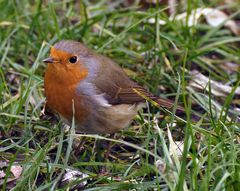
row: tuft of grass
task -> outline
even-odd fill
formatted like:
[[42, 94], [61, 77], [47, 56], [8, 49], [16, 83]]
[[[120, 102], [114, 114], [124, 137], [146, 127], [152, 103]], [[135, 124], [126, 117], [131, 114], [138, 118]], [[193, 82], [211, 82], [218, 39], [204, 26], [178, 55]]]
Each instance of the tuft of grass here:
[[[71, 189], [96, 190], [238, 190], [240, 186], [240, 153], [239, 94], [237, 90], [240, 82], [239, 69], [240, 60], [239, 47], [240, 38], [222, 25], [218, 27], [211, 27], [203, 20], [191, 27], [178, 20], [169, 18], [169, 5], [162, 3], [153, 4], [146, 1], [110, 1], [105, 0], [95, 1], [27, 1], [11, 1], [1, 0], [0, 5], [0, 163], [0, 172], [6, 174], [0, 178], [0, 186], [2, 190], [64, 190]], [[41, 111], [45, 102], [43, 83], [43, 76], [46, 65], [40, 61], [48, 55], [49, 46], [62, 39], [70, 39], [81, 41], [96, 51], [113, 59], [127, 71], [133, 79], [157, 95], [176, 101], [173, 113], [178, 104], [184, 105], [186, 112], [185, 117], [177, 119], [149, 103], [147, 108], [140, 112], [130, 127], [117, 133], [115, 138], [97, 135], [78, 135], [74, 133], [74, 123], [67, 132], [62, 121], [57, 122], [41, 117]], [[210, 1], [189, 0], [179, 1], [175, 4], [176, 15], [186, 11], [188, 20], [192, 10], [202, 7], [220, 8], [228, 13], [231, 19], [239, 21], [240, 17], [236, 1], [224, 6], [220, 0]], [[200, 90], [189, 85], [193, 77], [191, 73], [194, 69], [209, 78], [209, 83]], [[216, 96], [212, 81], [232, 87], [228, 95]], [[74, 170], [86, 175], [85, 178], [78, 178], [68, 182], [62, 181], [67, 170]], [[21, 177], [15, 177], [12, 172], [15, 166], [22, 166]], [[150, 18], [165, 20], [165, 25], [147, 22]], [[104, 158], [109, 142], [112, 146], [109, 156]], [[197, 121], [192, 120], [195, 115], [200, 117]], [[229, 68], [229, 63], [235, 65]]]

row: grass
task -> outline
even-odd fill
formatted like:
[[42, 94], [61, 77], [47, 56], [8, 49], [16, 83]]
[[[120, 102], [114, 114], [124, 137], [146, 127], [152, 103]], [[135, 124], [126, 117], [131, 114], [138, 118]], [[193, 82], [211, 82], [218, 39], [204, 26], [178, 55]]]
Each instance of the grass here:
[[[215, 28], [210, 26], [202, 19], [197, 25], [189, 27], [176, 20], [170, 20], [168, 14], [168, 8], [166, 4], [142, 4], [136, 1], [126, 6], [127, 1], [51, 1], [47, 3], [39, 0], [33, 1], [11, 1], [1, 0], [0, 5], [0, 81], [1, 102], [0, 109], [0, 171], [6, 173], [0, 180], [1, 190], [59, 190], [76, 189], [80, 187], [85, 190], [238, 190], [240, 186], [240, 156], [239, 95], [237, 91], [240, 82], [239, 69], [240, 60], [239, 45], [240, 38], [222, 25]], [[99, 135], [82, 135], [74, 133], [75, 124], [71, 126], [70, 131], [65, 131], [63, 123], [54, 121], [41, 117], [41, 111], [45, 103], [43, 83], [43, 76], [46, 65], [40, 61], [47, 56], [49, 51], [49, 44], [53, 44], [62, 39], [72, 39], [83, 42], [96, 51], [113, 59], [121, 65], [133, 79], [157, 95], [174, 100], [184, 106], [186, 110], [186, 116], [179, 120], [149, 103], [147, 108], [140, 112], [130, 127], [118, 133], [115, 138]], [[188, 0], [179, 2], [175, 7], [177, 13], [187, 12], [188, 16], [192, 10], [202, 7], [220, 8], [226, 10], [234, 20], [239, 20], [238, 2], [223, 5], [220, 0], [208, 1]], [[189, 86], [192, 76], [190, 71], [196, 70], [209, 78], [209, 85], [200, 90]], [[63, 177], [66, 173], [66, 169], [76, 170], [88, 175], [84, 178], [79, 178], [69, 182], [63, 182]], [[216, 88], [211, 81], [229, 85], [232, 89], [228, 94], [218, 96], [213, 92]], [[11, 168], [20, 165], [23, 169], [20, 177], [14, 179]], [[165, 20], [166, 25], [152, 24], [148, 23], [149, 18]], [[104, 157], [109, 142], [113, 145], [108, 159]], [[192, 119], [193, 113], [201, 118], [196, 123]], [[234, 63], [238, 68], [231, 67], [223, 68], [228, 63]], [[100, 171], [105, 167], [108, 172], [104, 174]], [[79, 186], [81, 182], [85, 187]]]

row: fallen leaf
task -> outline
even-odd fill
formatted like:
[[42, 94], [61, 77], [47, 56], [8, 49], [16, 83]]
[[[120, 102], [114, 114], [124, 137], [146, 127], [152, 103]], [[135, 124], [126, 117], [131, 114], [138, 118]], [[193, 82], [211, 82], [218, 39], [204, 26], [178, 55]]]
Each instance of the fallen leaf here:
[[224, 26], [228, 28], [236, 35], [238, 35], [240, 31], [235, 21], [231, 20], [226, 20], [228, 19], [228, 15], [224, 13], [224, 12], [217, 9], [210, 8], [206, 8], [201, 10], [206, 19], [209, 25], [214, 26], [212, 27], [216, 27], [218, 26], [224, 22], [225, 22]]
[[220, 63], [220, 67], [225, 70], [228, 74], [233, 74], [231, 73], [236, 72], [240, 71], [240, 65], [232, 62], [226, 62], [221, 64]]
[[0, 179], [4, 178], [6, 175], [4, 171], [2, 170], [0, 170]]
[[157, 168], [161, 173], [165, 173], [166, 171], [166, 162], [162, 159], [160, 159], [156, 161], [155, 164], [155, 165]]
[[[66, 172], [62, 180], [62, 182], [69, 182], [79, 179], [79, 180], [84, 179], [90, 176], [86, 174], [76, 170], [66, 169]], [[87, 181], [81, 181], [81, 182], [78, 186], [78, 187], [82, 187], [86, 185], [87, 183]]]
[[21, 166], [17, 165], [13, 165], [13, 167], [12, 165], [10, 170], [16, 179], [18, 179], [21, 175], [23, 168]]
[[[193, 10], [189, 16], [188, 14], [188, 21], [187, 25], [189, 26], [193, 26], [197, 24], [198, 24], [199, 20], [201, 16], [204, 16], [207, 22], [210, 26], [217, 27], [223, 23], [224, 23], [224, 26], [230, 29], [235, 35], [239, 35], [240, 31], [240, 30], [236, 22], [235, 21], [230, 19], [228, 21], [228, 15], [222, 11], [212, 8], [199, 8], [194, 10]], [[170, 20], [174, 20], [174, 19], [186, 22], [187, 17], [187, 13], [185, 12], [172, 17], [171, 15]]]
[[[188, 17], [188, 21], [187, 25], [189, 26], [193, 26], [197, 24], [200, 17], [202, 15], [201, 10], [197, 9], [195, 11], [194, 9]], [[185, 12], [180, 14], [179, 14], [175, 16], [171, 16], [170, 19], [170, 20], [174, 20], [174, 19], [185, 22], [186, 24], [187, 13]]]
[[[216, 96], [226, 96], [230, 93], [231, 93], [233, 87], [229, 86], [230, 85], [225, 85], [220, 82], [215, 81], [210, 79], [202, 74], [196, 70], [194, 70], [190, 72], [192, 79], [189, 83], [188, 87], [189, 86], [195, 88], [197, 88], [203, 90], [209, 91], [208, 85], [211, 84], [211, 93]], [[240, 95], [240, 87], [237, 87], [234, 93], [237, 95]]]

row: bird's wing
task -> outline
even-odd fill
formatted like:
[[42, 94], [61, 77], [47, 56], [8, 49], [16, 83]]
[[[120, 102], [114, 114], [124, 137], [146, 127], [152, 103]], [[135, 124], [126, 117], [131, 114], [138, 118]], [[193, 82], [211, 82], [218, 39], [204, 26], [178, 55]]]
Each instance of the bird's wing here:
[[[136, 103], [149, 101], [153, 103], [155, 103], [155, 105], [169, 109], [173, 108], [174, 104], [174, 102], [168, 99], [166, 99], [156, 96], [151, 93], [150, 93], [145, 89], [142, 87], [138, 85], [135, 85], [135, 86], [127, 88], [120, 88], [113, 99], [108, 99], [109, 103], [112, 104], [132, 104]], [[183, 111], [185, 110], [182, 107], [178, 106], [177, 109]]]
[[[158, 97], [149, 92], [141, 86], [136, 83], [130, 79], [122, 69], [111, 60], [103, 56], [99, 56], [98, 60], [100, 60], [101, 68], [98, 72], [98, 74], [94, 82], [95, 85], [100, 94], [104, 94], [104, 96], [108, 103], [113, 105], [120, 104], [133, 104], [137, 103], [144, 102], [148, 100], [156, 102], [160, 106], [169, 109], [173, 107], [174, 103], [170, 100]], [[182, 110], [182, 107], [178, 107], [179, 110]]]

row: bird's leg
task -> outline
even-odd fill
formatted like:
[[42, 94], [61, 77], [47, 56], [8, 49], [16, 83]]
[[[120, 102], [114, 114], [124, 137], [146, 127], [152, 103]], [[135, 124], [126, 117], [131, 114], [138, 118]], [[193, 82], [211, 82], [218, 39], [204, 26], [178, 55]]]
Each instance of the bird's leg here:
[[74, 149], [74, 153], [75, 155], [79, 155], [83, 148], [83, 145], [86, 141], [86, 137], [82, 137], [79, 139], [75, 139]]
[[[112, 142], [112, 141], [108, 143], [108, 145], [107, 150], [105, 154], [105, 158], [108, 159], [110, 152], [111, 154], [111, 149], [113, 145]], [[116, 134], [114, 133], [109, 135], [111, 136], [108, 138], [114, 139]]]
[[[111, 142], [107, 142], [107, 148], [105, 153], [104, 156], [105, 159], [108, 160], [108, 158], [111, 152], [111, 149], [113, 145], [114, 144], [110, 141]], [[102, 166], [100, 169], [100, 174], [104, 175], [108, 175], [110, 173], [106, 166]], [[109, 138], [112, 139], [114, 139], [115, 135], [115, 133], [111, 134], [110, 134]]]

